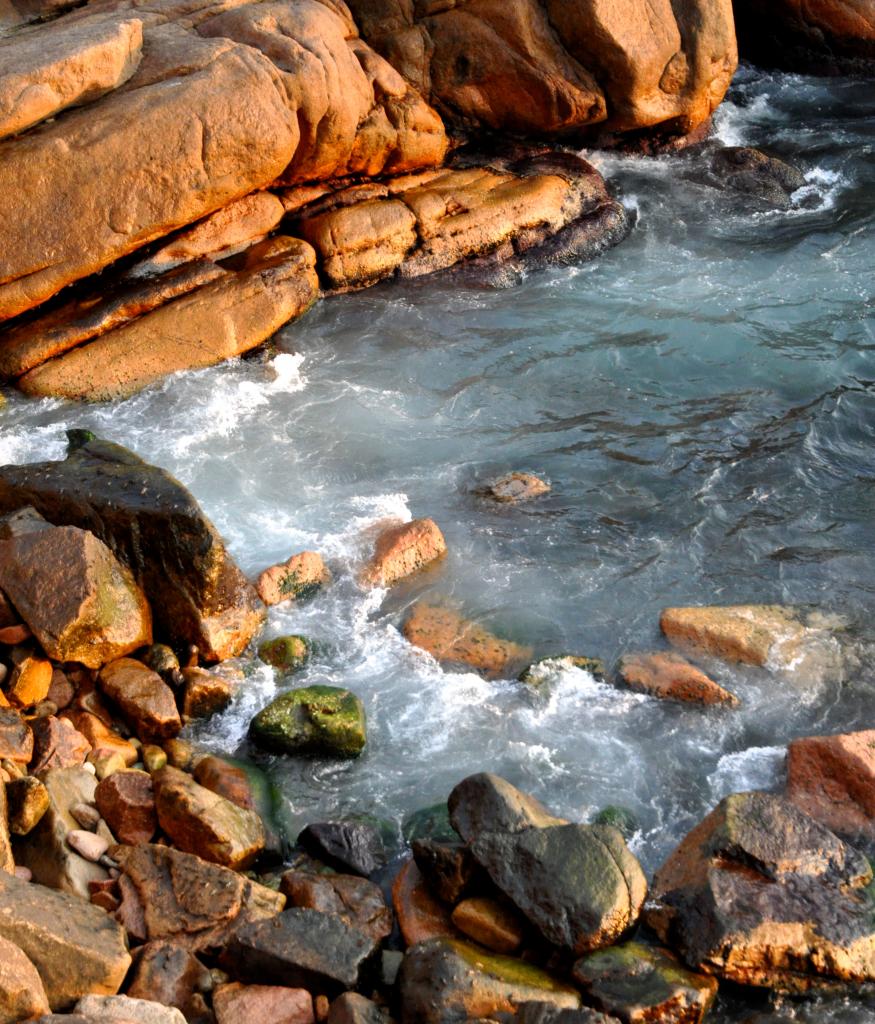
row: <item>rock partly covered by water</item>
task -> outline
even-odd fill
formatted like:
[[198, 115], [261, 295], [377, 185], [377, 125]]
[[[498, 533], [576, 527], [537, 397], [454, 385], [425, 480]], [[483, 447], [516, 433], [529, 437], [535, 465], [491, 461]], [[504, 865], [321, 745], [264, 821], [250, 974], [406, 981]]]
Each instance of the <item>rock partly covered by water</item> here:
[[656, 652], [626, 655], [621, 658], [617, 670], [619, 679], [631, 689], [654, 697], [708, 705], [724, 705], [736, 708], [740, 703], [737, 697], [718, 684], [683, 657], [673, 652]]
[[428, 567], [445, 556], [447, 548], [442, 532], [432, 519], [418, 519], [410, 522], [389, 526], [380, 533], [375, 542], [372, 556], [360, 576], [363, 585], [369, 587], [389, 587], [403, 579]]
[[331, 575], [320, 555], [315, 552], [305, 551], [291, 556], [286, 562], [270, 567], [260, 574], [257, 583], [257, 590], [262, 600], [266, 605], [271, 606], [287, 601], [302, 601], [312, 596], [330, 581]]
[[189, 491], [166, 471], [147, 463], [126, 448], [73, 431], [66, 460], [0, 468], [0, 512], [12, 512], [29, 505], [56, 526], [76, 526], [90, 531], [108, 546], [123, 565], [127, 565], [150, 601], [157, 629], [180, 644], [195, 644], [204, 658], [215, 661], [241, 653], [261, 624], [264, 612], [256, 594], [232, 559], [218, 534]]
[[257, 745], [266, 749], [293, 755], [319, 755], [341, 757], [356, 757], [363, 751], [366, 741], [366, 727], [364, 706], [359, 698], [348, 690], [328, 685], [315, 685], [290, 691], [277, 698], [254, 717], [249, 726], [249, 736]]
[[875, 905], [870, 889], [872, 870], [865, 857], [782, 797], [762, 793], [741, 793], [728, 797], [684, 839], [655, 876], [646, 915], [647, 923], [694, 968], [739, 983], [798, 993], [827, 983], [875, 981]]

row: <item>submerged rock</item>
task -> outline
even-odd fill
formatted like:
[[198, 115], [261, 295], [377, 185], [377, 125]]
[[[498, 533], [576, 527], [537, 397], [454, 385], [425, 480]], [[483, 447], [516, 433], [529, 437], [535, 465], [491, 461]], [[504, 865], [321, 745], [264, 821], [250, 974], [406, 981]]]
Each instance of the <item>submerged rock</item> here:
[[502, 678], [513, 677], [532, 655], [532, 649], [498, 637], [476, 622], [466, 619], [451, 608], [428, 604], [420, 601], [414, 605], [403, 627], [403, 634], [410, 643], [426, 651], [447, 667], [462, 667], [476, 671], [489, 678]]
[[331, 575], [319, 554], [315, 552], [304, 551], [289, 558], [286, 562], [273, 566], [262, 572], [257, 581], [257, 589], [260, 597], [266, 605], [271, 606], [287, 601], [302, 601], [311, 597], [330, 581]]
[[62, 461], [0, 467], [0, 512], [9, 512], [30, 504], [52, 524], [77, 526], [91, 531], [112, 549], [117, 558], [130, 568], [152, 606], [157, 630], [181, 646], [194, 644], [208, 662], [239, 655], [262, 623], [264, 611], [254, 592], [237, 567], [211, 522], [205, 517], [191, 493], [170, 474], [147, 463], [122, 446], [99, 440], [84, 432], [71, 432], [68, 456]]
[[805, 184], [805, 177], [796, 167], [752, 147], [725, 147], [717, 150], [710, 160], [710, 171], [721, 185], [760, 200], [774, 207], [785, 209], [791, 205], [791, 195]]
[[592, 823], [598, 825], [608, 825], [618, 830], [627, 841], [639, 830], [639, 823], [634, 813], [627, 808], [617, 805], [608, 805], [599, 811], [595, 816]]
[[347, 757], [358, 757], [366, 744], [366, 728], [364, 707], [360, 699], [348, 690], [327, 685], [315, 685], [287, 692], [277, 698], [254, 717], [249, 726], [249, 736], [259, 746], [282, 753]]
[[497, 1013], [512, 1013], [519, 1004], [529, 1001], [543, 1002], [559, 1008], [574, 1008], [580, 1005], [580, 997], [576, 991], [535, 966], [516, 959], [489, 953], [470, 943], [449, 939], [435, 939], [417, 945], [407, 951], [399, 975], [398, 984], [402, 1024], [444, 1024], [448, 1021], [488, 1018]]
[[277, 669], [284, 674], [292, 674], [305, 666], [310, 657], [312, 645], [308, 639], [302, 636], [294, 635], [278, 637], [260, 644], [258, 648], [258, 657], [264, 662]]
[[654, 697], [707, 705], [724, 705], [736, 708], [740, 703], [737, 697], [722, 687], [680, 655], [672, 652], [656, 652], [626, 655], [621, 658], [617, 669], [620, 680], [631, 689]]
[[863, 856], [783, 798], [763, 793], [739, 793], [726, 798], [684, 839], [655, 876], [646, 916], [647, 922], [691, 967], [733, 982], [793, 993], [836, 982], [858, 982], [875, 980], [875, 904], [871, 893], [872, 869]]
[[542, 684], [558, 671], [574, 668], [590, 673], [597, 681], [603, 681], [606, 675], [604, 663], [601, 659], [584, 656], [566, 654], [541, 659], [528, 666], [518, 677], [519, 681], [530, 685], [537, 686]]
[[389, 527], [379, 534], [375, 544], [373, 556], [361, 575], [362, 584], [369, 587], [389, 587], [401, 580], [433, 564], [445, 555], [447, 549], [445, 540], [438, 526], [431, 519], [419, 519]]
[[532, 474], [515, 471], [495, 481], [483, 490], [483, 494], [500, 503], [518, 503], [531, 500], [550, 492], [551, 488], [547, 482]]

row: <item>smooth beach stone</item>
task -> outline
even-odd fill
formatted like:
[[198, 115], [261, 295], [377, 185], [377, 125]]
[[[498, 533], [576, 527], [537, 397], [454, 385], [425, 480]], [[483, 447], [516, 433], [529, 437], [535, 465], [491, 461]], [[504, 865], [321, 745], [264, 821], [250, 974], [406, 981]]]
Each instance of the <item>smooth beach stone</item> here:
[[358, 757], [366, 744], [365, 710], [361, 700], [347, 689], [324, 685], [315, 685], [287, 692], [280, 696], [255, 716], [249, 727], [250, 738], [259, 746], [282, 753], [347, 757]]

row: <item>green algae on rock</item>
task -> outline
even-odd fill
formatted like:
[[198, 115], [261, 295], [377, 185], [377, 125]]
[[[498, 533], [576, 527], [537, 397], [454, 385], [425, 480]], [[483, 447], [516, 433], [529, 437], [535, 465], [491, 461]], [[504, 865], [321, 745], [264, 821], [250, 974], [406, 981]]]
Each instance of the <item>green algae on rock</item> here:
[[356, 757], [362, 752], [366, 742], [366, 724], [364, 707], [360, 699], [347, 689], [324, 685], [315, 685], [290, 691], [280, 696], [255, 716], [249, 726], [249, 735], [257, 745], [280, 753]]
[[592, 824], [611, 826], [619, 831], [625, 840], [629, 840], [639, 828], [638, 820], [632, 811], [625, 807], [618, 805], [608, 805], [600, 810], [593, 819]]
[[291, 674], [302, 669], [310, 657], [313, 647], [307, 638], [297, 635], [287, 635], [278, 637], [260, 644], [258, 648], [258, 657], [264, 662], [286, 674]]

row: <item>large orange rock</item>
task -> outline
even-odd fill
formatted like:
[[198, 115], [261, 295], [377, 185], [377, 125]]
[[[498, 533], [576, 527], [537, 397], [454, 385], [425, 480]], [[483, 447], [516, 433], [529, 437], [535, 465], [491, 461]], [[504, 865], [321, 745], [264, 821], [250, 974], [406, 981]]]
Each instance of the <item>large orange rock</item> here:
[[673, 652], [658, 651], [654, 652], [624, 655], [617, 668], [620, 679], [631, 689], [654, 697], [708, 705], [725, 705], [735, 707], [740, 703], [736, 696], [721, 686], [681, 656]]
[[420, 519], [387, 527], [380, 533], [375, 543], [373, 556], [361, 575], [361, 582], [368, 587], [388, 587], [436, 562], [445, 555], [447, 549], [445, 540], [437, 524], [431, 519]]
[[0, 1021], [4, 1024], [15, 1024], [19, 1021], [33, 1019], [49, 1012], [49, 1003], [38, 973], [32, 962], [17, 945], [0, 936]]
[[413, 5], [403, 0], [348, 0], [366, 39], [446, 115], [463, 124], [547, 136], [596, 126], [613, 133], [660, 126], [674, 134], [687, 132], [706, 121], [725, 93], [737, 63], [737, 56], [731, 0], [698, 0], [681, 6], [666, 0], [637, 0], [623, 5], [604, 0], [477, 0], [466, 3], [426, 3]]

